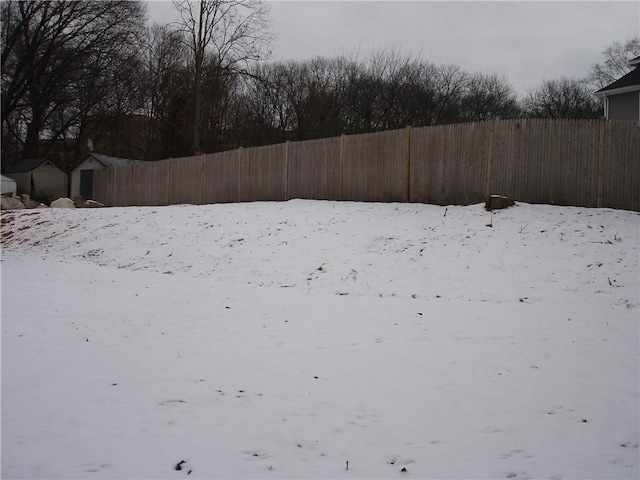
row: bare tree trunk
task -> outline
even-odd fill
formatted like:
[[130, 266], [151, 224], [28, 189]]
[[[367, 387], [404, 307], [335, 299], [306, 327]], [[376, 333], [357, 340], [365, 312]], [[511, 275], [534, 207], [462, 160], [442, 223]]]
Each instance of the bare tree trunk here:
[[193, 151], [194, 155], [199, 155], [201, 152], [201, 135], [202, 89], [202, 73], [201, 75], [202, 65], [196, 65], [195, 80], [194, 103], [194, 114], [193, 137]]
[[198, 156], [201, 152], [201, 129], [202, 107], [202, 79], [204, 55], [207, 42], [205, 40], [205, 13], [207, 10], [207, 4], [206, 0], [202, 0], [200, 4], [198, 23], [196, 29], [192, 33], [195, 64], [194, 106], [193, 146], [193, 154]]
[[38, 116], [34, 115], [34, 119], [27, 125], [27, 129], [25, 139], [23, 146], [22, 157], [23, 159], [36, 158], [39, 156], [38, 148], [39, 138], [39, 134], [42, 128], [41, 122], [35, 120]]
[[207, 59], [211, 59], [216, 67], [228, 74], [245, 72], [249, 62], [262, 59], [272, 37], [267, 32], [267, 8], [262, 0], [202, 0], [195, 2], [188, 0], [172, 0], [181, 17], [181, 31], [193, 54], [194, 64], [194, 102], [193, 151], [196, 155], [201, 153], [202, 144], [203, 88], [203, 80]]

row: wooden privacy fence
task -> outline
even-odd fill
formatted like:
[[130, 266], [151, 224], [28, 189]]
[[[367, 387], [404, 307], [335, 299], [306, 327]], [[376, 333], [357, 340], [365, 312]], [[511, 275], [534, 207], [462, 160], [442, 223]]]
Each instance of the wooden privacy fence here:
[[522, 202], [626, 209], [640, 211], [640, 123], [631, 121], [525, 119], [515, 119], [413, 128], [247, 148], [213, 154], [140, 163], [96, 171], [94, 179], [94, 199], [111, 206], [195, 204], [254, 201], [281, 201], [293, 198], [387, 202], [417, 202], [443, 205], [480, 203], [489, 194], [501, 194]]

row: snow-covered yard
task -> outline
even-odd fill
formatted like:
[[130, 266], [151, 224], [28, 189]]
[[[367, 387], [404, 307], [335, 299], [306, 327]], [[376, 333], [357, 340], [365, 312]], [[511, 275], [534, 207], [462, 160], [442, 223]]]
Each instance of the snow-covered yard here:
[[473, 478], [484, 479], [639, 478], [639, 388], [640, 216], [635, 212], [521, 204], [491, 214], [480, 205], [443, 207], [414, 204], [369, 204], [293, 200], [281, 203], [2, 212], [2, 478]]

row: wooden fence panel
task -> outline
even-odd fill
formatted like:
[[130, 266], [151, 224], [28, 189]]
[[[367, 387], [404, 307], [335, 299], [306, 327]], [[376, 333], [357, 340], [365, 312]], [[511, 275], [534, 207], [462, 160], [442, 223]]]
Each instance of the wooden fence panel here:
[[169, 174], [171, 166], [171, 160], [162, 160], [162, 161], [138, 163], [133, 165], [133, 169], [134, 175], [139, 182], [139, 204], [146, 206], [161, 206], [169, 204]]
[[481, 202], [484, 197], [485, 183], [488, 165], [487, 160], [489, 156], [491, 122], [483, 122], [455, 125], [448, 125], [416, 128], [412, 130], [411, 143], [411, 169], [410, 196], [412, 202], [430, 203], [442, 205], [451, 204], [469, 204]]
[[241, 160], [239, 183], [239, 201], [284, 201], [286, 197], [286, 179], [287, 175], [286, 144], [279, 144], [267, 146], [247, 148], [240, 150]]
[[486, 195], [485, 191], [490, 145], [491, 122], [475, 122], [467, 125], [467, 130], [460, 129], [458, 135], [458, 140], [464, 147], [462, 153], [461, 163], [458, 169], [460, 180], [456, 190], [458, 199], [457, 203], [465, 205], [478, 203], [483, 201]]
[[417, 202], [437, 204], [469, 204], [481, 202], [488, 194], [501, 194], [523, 202], [594, 207], [598, 206], [640, 210], [640, 126], [634, 121], [515, 119], [417, 128], [241, 149], [206, 156], [190, 157], [106, 169], [94, 172], [94, 197], [106, 205], [153, 205], [247, 201], [279, 201], [291, 198], [393, 202]]
[[535, 160], [540, 166], [540, 170], [537, 182], [544, 187], [540, 193], [540, 197], [541, 201], [551, 204], [558, 203], [562, 195], [562, 185], [561, 176], [563, 171], [564, 165], [562, 161], [562, 155], [558, 155], [553, 138], [553, 126], [548, 122], [540, 121], [537, 126], [538, 128], [531, 133], [534, 137], [530, 145], [525, 146], [525, 148], [537, 151], [531, 156], [539, 156]]
[[342, 193], [340, 200], [382, 202], [407, 202], [408, 159], [407, 129], [390, 131], [342, 137]]
[[94, 179], [93, 198], [97, 201], [107, 206], [114, 206], [114, 181], [116, 172], [116, 168], [104, 168], [106, 169], [94, 170]]
[[490, 158], [491, 164], [491, 172], [487, 182], [488, 188], [487, 195], [493, 194], [504, 195], [513, 198], [517, 198], [514, 194], [516, 193], [513, 184], [513, 176], [519, 163], [514, 158], [513, 146], [514, 136], [516, 133], [515, 122], [502, 122], [496, 121], [493, 132], [491, 151], [493, 156]]
[[297, 198], [331, 200], [340, 199], [341, 171], [340, 149], [341, 137], [334, 137], [324, 139], [295, 142], [290, 143], [288, 147], [288, 184], [287, 199]]
[[488, 128], [487, 124], [470, 123], [459, 125], [447, 126], [448, 141], [445, 141], [446, 175], [450, 179], [448, 183], [445, 176], [445, 204], [471, 204], [481, 202], [484, 196], [488, 147], [484, 131]]
[[[558, 129], [565, 132], [569, 139], [565, 142], [568, 150], [566, 156], [568, 164], [563, 170], [565, 174], [560, 190], [564, 193], [559, 201], [552, 202], [556, 204], [592, 207], [597, 207], [598, 189], [599, 145], [599, 136], [601, 121], [595, 120], [586, 120], [581, 122], [562, 120]], [[542, 203], [544, 198], [536, 201]], [[544, 189], [544, 184], [540, 187]]]
[[597, 178], [599, 134], [597, 121], [554, 120], [542, 119], [521, 119], [506, 121], [496, 121], [493, 136], [490, 175], [487, 182], [487, 194], [502, 194], [523, 202], [569, 205], [595, 206], [597, 195]]
[[115, 193], [114, 206], [135, 206], [139, 205], [139, 184], [134, 174], [134, 170], [132, 165], [128, 165], [117, 167], [115, 178]]
[[604, 136], [607, 142], [604, 157], [602, 172], [602, 193], [601, 206], [628, 209], [640, 211], [640, 123], [628, 121], [609, 121], [604, 128]]
[[445, 161], [443, 145], [445, 126], [415, 128], [412, 130], [411, 145], [411, 201], [414, 202], [445, 205], [444, 197], [443, 166]]
[[206, 204], [215, 203], [227, 203], [239, 201], [239, 184], [238, 179], [240, 163], [239, 163], [241, 150], [234, 150], [220, 153], [206, 155], [205, 159], [203, 180], [202, 187], [202, 203]]
[[203, 156], [193, 156], [173, 159], [170, 160], [171, 164], [169, 182], [169, 204], [199, 204], [201, 197], [201, 191], [200, 187], [203, 176]]

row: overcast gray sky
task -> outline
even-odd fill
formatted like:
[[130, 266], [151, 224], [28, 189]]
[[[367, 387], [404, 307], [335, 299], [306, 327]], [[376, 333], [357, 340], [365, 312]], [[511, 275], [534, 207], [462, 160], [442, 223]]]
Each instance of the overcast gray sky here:
[[[614, 41], [622, 42], [640, 34], [640, 5], [639, 1], [401, 1], [306, 1], [269, 1], [272, 32], [276, 36], [273, 46], [273, 59], [306, 59], [319, 55], [329, 57], [345, 54], [366, 57], [369, 52], [382, 48], [395, 48], [403, 52], [418, 55], [437, 64], [455, 64], [470, 72], [496, 73], [507, 78], [521, 94], [541, 84], [543, 80], [566, 76], [578, 78], [586, 76], [591, 65], [602, 60], [602, 51]], [[150, 2], [148, 12], [151, 21], [161, 23], [177, 20], [171, 0], [155, 0]]]

